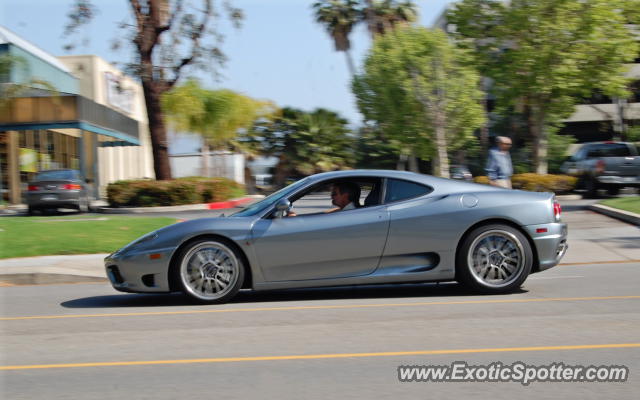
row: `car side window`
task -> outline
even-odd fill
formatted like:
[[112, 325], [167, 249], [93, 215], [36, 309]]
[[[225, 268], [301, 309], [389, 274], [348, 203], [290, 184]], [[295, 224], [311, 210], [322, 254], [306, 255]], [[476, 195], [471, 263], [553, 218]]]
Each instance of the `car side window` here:
[[342, 181], [350, 182], [358, 186], [360, 194], [358, 200], [354, 203], [357, 209], [378, 205], [380, 202], [380, 190], [382, 183], [381, 178], [363, 177], [351, 177], [347, 179], [326, 181], [316, 185], [308, 189], [303, 193], [290, 199], [292, 204], [292, 210], [297, 216], [310, 215], [326, 215], [327, 211], [336, 208], [336, 204], [332, 204], [331, 190], [334, 183]]
[[387, 184], [387, 188], [385, 196], [385, 203], [408, 199], [417, 197], [431, 192], [433, 189], [427, 186], [408, 181], [393, 179], [388, 179]]
[[628, 146], [624, 144], [611, 144], [603, 149], [603, 156], [608, 157], [624, 157], [632, 155]]

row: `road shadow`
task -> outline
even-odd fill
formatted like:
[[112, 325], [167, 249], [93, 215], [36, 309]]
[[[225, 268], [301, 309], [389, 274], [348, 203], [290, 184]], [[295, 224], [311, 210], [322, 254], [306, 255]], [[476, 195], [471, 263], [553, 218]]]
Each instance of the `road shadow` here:
[[626, 249], [636, 249], [640, 248], [640, 243], [639, 236], [633, 236], [631, 237], [614, 237], [607, 240], [607, 241], [615, 243], [618, 247]]
[[[475, 296], [484, 297], [488, 295], [480, 295], [453, 281], [452, 283], [395, 284], [319, 288], [295, 289], [264, 291], [255, 292], [250, 290], [243, 290], [227, 304], [238, 304], [280, 302], [284, 302], [362, 299], [426, 298]], [[186, 296], [178, 293], [173, 294], [119, 294], [87, 297], [71, 300], [61, 303], [62, 308], [119, 308], [142, 307], [193, 306], [212, 306], [206, 304], [196, 303]], [[511, 294], [518, 294], [527, 293], [527, 290], [520, 288]]]

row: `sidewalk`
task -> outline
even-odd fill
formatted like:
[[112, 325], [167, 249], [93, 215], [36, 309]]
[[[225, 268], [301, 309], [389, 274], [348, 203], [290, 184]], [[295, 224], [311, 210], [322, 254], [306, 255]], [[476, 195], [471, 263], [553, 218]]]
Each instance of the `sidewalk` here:
[[[561, 264], [584, 264], [598, 262], [632, 262], [640, 259], [640, 233], [637, 227], [619, 223], [607, 217], [589, 211], [602, 212], [602, 206], [585, 206], [579, 211], [567, 212], [563, 214], [563, 218], [569, 225], [569, 249]], [[26, 284], [91, 282], [96, 281], [107, 282], [103, 261], [107, 254], [89, 254], [87, 255], [67, 255], [6, 259], [0, 261], [0, 286]], [[607, 215], [614, 215], [618, 219], [625, 219], [629, 222], [640, 220], [640, 215], [621, 212], [607, 207]], [[580, 225], [572, 230], [572, 224]], [[596, 231], [599, 237], [592, 237]], [[586, 224], [588, 228], [580, 226]]]
[[103, 260], [108, 254], [84, 254], [82, 255], [61, 255], [6, 259], [0, 260], [0, 286], [6, 286], [27, 284], [79, 283], [84, 282], [108, 282], [105, 271]]

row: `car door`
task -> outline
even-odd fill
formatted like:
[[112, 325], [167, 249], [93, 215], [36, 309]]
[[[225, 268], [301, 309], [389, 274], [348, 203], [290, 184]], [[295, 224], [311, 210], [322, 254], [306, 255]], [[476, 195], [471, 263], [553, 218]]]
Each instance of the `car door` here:
[[[418, 272], [426, 271], [436, 266], [441, 252], [451, 248], [451, 244], [448, 240], [452, 215], [448, 213], [442, 203], [443, 195], [433, 195], [433, 188], [423, 184], [399, 179], [391, 179], [387, 180], [384, 200], [389, 214], [390, 224], [388, 238], [382, 258], [376, 274], [387, 272], [391, 273]], [[457, 201], [451, 199], [447, 201]]]
[[389, 220], [385, 205], [379, 205], [325, 214], [301, 215], [296, 217], [274, 218], [263, 218], [256, 222], [252, 230], [253, 248], [266, 281], [292, 281], [351, 277], [370, 274], [376, 269], [386, 241]]

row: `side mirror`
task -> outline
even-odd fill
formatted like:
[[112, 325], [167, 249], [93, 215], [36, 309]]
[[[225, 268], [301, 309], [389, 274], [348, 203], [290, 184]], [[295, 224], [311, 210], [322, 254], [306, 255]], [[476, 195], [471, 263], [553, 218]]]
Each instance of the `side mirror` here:
[[286, 215], [286, 214], [289, 210], [291, 208], [291, 204], [289, 200], [285, 198], [282, 198], [276, 203], [275, 208], [276, 211], [275, 216], [277, 218], [281, 218]]

